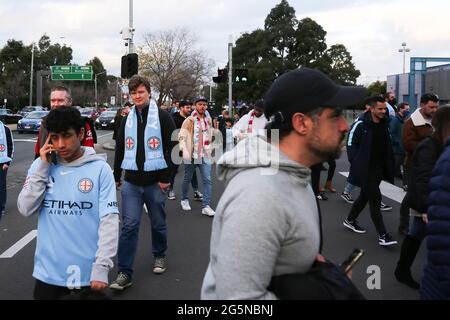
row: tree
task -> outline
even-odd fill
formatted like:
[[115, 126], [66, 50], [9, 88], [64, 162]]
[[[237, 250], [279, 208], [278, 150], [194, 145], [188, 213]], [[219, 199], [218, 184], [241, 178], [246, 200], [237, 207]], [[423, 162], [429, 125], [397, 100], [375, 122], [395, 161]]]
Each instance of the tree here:
[[[246, 67], [249, 71], [249, 80], [246, 84], [238, 83], [233, 84], [234, 98], [251, 102], [262, 97], [274, 80], [283, 73], [301, 66], [305, 66], [318, 69], [329, 75], [338, 82], [342, 84], [354, 84], [360, 73], [355, 67], [352, 61], [352, 57], [344, 46], [339, 44], [332, 46], [328, 49], [326, 42], [326, 32], [320, 25], [310, 18], [305, 18], [299, 21], [296, 19], [295, 9], [290, 6], [286, 0], [282, 1], [272, 9], [265, 20], [264, 29], [258, 29], [252, 32], [243, 33], [237, 41], [233, 53], [234, 67]], [[226, 101], [227, 93], [226, 84], [219, 84], [216, 97], [219, 102]]]
[[202, 86], [209, 82], [208, 79], [211, 75], [213, 63], [202, 51], [195, 49], [196, 38], [189, 30], [179, 29], [166, 30], [153, 33], [149, 33], [144, 36], [145, 43], [138, 47], [140, 71], [149, 78], [152, 85], [159, 94], [158, 105], [162, 105], [167, 98], [174, 99], [178, 99], [195, 96], [200, 91]]
[[374, 82], [368, 86], [367, 91], [368, 89], [368, 94], [371, 95], [383, 94], [384, 95], [387, 91], [386, 86], [387, 88], [387, 84], [386, 81], [376, 81]]
[[360, 71], [356, 69], [352, 61], [352, 57], [343, 44], [337, 44], [332, 46], [326, 51], [326, 55], [330, 58], [331, 62], [331, 69], [329, 74], [331, 78], [341, 85], [355, 85], [357, 78], [361, 75]]

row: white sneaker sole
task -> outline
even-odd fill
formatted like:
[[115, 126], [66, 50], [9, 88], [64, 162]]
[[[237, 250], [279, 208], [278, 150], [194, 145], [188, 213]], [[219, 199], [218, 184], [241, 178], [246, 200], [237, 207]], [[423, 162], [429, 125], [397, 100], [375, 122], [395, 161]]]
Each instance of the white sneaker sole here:
[[154, 274], [161, 274], [165, 272], [167, 268], [162, 269], [160, 268], [154, 268], [153, 271]]
[[343, 225], [351, 230], [356, 233], [362, 234], [366, 233], [366, 230], [357, 230], [351, 225], [346, 223], [346, 220], [345, 222], [344, 220]]
[[122, 291], [127, 288], [131, 286], [132, 284], [132, 282], [129, 283], [123, 286], [118, 286], [120, 285], [114, 284], [114, 283], [109, 286], [110, 289], [115, 290]]

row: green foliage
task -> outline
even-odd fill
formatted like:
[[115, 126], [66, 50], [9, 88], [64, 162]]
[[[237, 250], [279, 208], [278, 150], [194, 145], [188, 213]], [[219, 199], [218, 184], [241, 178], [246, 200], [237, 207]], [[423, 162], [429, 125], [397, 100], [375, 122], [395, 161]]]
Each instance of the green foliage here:
[[386, 81], [376, 81], [369, 85], [367, 89], [368, 90], [368, 94], [371, 95], [383, 94], [384, 95], [387, 91], [387, 86]]
[[[299, 21], [297, 20], [295, 10], [286, 0], [282, 1], [272, 9], [265, 20], [264, 28], [244, 33], [237, 39], [235, 48], [233, 50], [233, 68], [247, 68], [249, 72], [249, 78], [247, 83], [233, 83], [234, 99], [244, 100], [251, 102], [263, 97], [270, 85], [278, 76], [287, 71], [303, 66], [319, 69], [329, 75], [340, 84], [347, 85], [355, 84], [360, 73], [353, 64], [351, 55], [343, 45], [339, 44], [334, 45], [329, 48], [326, 43], [326, 32], [320, 25], [310, 18], [305, 18]], [[226, 104], [228, 99], [228, 84], [219, 84], [215, 100], [220, 104]]]
[[[31, 69], [32, 47], [34, 50], [33, 83], [33, 105], [36, 101], [36, 72], [40, 70], [49, 70], [52, 65], [72, 65], [72, 57], [73, 50], [68, 46], [57, 43], [53, 44], [48, 36], [44, 34], [35, 45], [24, 45], [23, 42], [13, 39], [8, 40], [5, 46], [0, 49], [0, 105], [2, 105], [5, 98], [7, 99], [7, 107], [15, 111], [29, 104], [30, 73]], [[91, 104], [94, 100], [93, 83], [89, 81], [79, 82], [72, 81], [60, 82], [52, 81], [49, 79], [44, 79], [43, 88], [43, 102], [44, 106], [49, 106], [49, 90], [52, 85], [63, 84], [71, 89], [74, 97], [74, 104], [79, 105]], [[110, 94], [106, 92], [107, 85], [106, 74], [98, 76], [99, 93], [103, 94], [104, 101]], [[87, 63], [93, 66], [94, 73], [99, 73], [105, 70], [101, 61], [98, 57], [95, 57]]]

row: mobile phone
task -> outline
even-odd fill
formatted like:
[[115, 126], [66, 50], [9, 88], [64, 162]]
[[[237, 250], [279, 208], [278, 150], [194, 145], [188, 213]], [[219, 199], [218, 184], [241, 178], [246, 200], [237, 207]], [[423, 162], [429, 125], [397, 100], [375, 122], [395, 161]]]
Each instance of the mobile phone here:
[[[49, 152], [51, 164], [52, 162], [55, 166], [57, 164], [57, 160], [56, 153], [55, 151], [50, 151], [52, 152]], [[48, 144], [52, 145], [50, 144], [52, 144], [50, 140]]]
[[363, 256], [364, 252], [364, 250], [362, 249], [355, 249], [341, 265], [341, 266], [344, 270], [345, 273], [348, 273], [361, 258]]

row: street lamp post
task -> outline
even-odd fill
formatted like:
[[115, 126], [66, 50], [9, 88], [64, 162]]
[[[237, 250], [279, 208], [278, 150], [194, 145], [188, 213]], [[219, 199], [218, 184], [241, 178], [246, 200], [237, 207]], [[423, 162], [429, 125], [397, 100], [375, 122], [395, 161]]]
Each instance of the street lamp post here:
[[228, 71], [229, 91], [229, 108], [231, 116], [232, 118], [234, 115], [233, 109], [232, 92], [233, 77], [232, 73], [233, 69], [232, 57], [233, 41], [233, 37], [231, 34], [229, 37], [228, 50], [229, 66]]
[[95, 74], [94, 80], [95, 88], [95, 105], [97, 111], [98, 108], [98, 99], [97, 82], [97, 76], [103, 74], [107, 72], [105, 71]]
[[33, 82], [33, 78], [34, 60], [34, 43], [32, 43], [32, 47], [31, 52], [32, 50], [31, 60], [30, 77], [30, 85], [29, 102], [29, 106], [32, 106], [32, 98]]
[[406, 57], [406, 53], [411, 51], [410, 50], [410, 49], [405, 47], [407, 46], [405, 42], [403, 43], [402, 44], [402, 49], [399, 49], [399, 52], [402, 53], [403, 53], [403, 74], [407, 73], [406, 72], [406, 63], [405, 65]]

